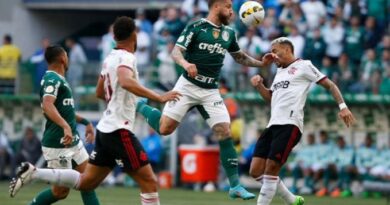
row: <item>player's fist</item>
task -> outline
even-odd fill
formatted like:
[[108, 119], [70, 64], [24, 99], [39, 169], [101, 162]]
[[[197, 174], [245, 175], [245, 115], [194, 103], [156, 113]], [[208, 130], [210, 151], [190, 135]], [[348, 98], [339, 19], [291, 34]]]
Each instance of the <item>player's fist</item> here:
[[68, 126], [67, 126], [63, 128], [64, 134], [65, 135], [61, 138], [60, 143], [61, 143], [66, 146], [71, 145], [71, 144], [73, 141], [73, 136], [71, 128]]
[[251, 78], [251, 82], [252, 86], [257, 87], [262, 84], [263, 84], [263, 79], [260, 75], [256, 75]]
[[89, 123], [86, 127], [85, 136], [87, 144], [88, 143], [93, 143], [95, 139], [94, 130], [92, 123]]
[[355, 118], [351, 112], [348, 108], [345, 108], [341, 110], [340, 109], [339, 116], [343, 121], [346, 125], [348, 127], [349, 127], [356, 121]]
[[195, 64], [188, 63], [184, 65], [184, 68], [187, 72], [189, 76], [189, 77], [194, 78], [195, 78], [198, 73], [197, 69]]
[[178, 101], [181, 96], [182, 96], [179, 92], [175, 91], [170, 91], [168, 92], [164, 93], [166, 94], [161, 95], [160, 99], [160, 103], [164, 103], [168, 101]]

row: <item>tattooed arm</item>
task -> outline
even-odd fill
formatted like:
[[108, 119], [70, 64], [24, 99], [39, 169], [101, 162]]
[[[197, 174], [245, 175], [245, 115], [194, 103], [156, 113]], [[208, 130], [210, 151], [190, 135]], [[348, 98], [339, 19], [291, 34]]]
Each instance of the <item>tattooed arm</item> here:
[[189, 76], [193, 78], [197, 75], [197, 69], [195, 64], [192, 64], [187, 61], [184, 57], [183, 54], [185, 51], [185, 49], [180, 47], [176, 45], [173, 49], [171, 55], [171, 56], [176, 63], [182, 67], [187, 71]]
[[273, 54], [269, 53], [268, 53], [263, 57], [262, 61], [257, 60], [253, 58], [244, 52], [240, 50], [240, 51], [234, 53], [230, 53], [236, 62], [245, 66], [256, 67], [265, 67], [272, 63], [274, 57]]

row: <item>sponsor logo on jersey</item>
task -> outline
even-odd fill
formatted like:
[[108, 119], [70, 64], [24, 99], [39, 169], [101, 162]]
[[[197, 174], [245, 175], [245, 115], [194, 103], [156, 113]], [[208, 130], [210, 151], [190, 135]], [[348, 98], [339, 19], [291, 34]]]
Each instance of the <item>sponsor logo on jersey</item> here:
[[278, 82], [273, 85], [273, 91], [275, 91], [281, 88], [284, 88], [285, 89], [289, 87], [290, 82], [286, 80], [287, 81], [282, 81]]
[[186, 41], [184, 45], [186, 47], [188, 47], [188, 45], [191, 41], [194, 34], [195, 33], [191, 32], [187, 35], [186, 40]]
[[223, 31], [222, 34], [222, 38], [224, 41], [228, 41], [229, 39], [229, 33], [227, 31]]
[[178, 42], [180, 43], [184, 41], [185, 37], [183, 35], [179, 37], [177, 41]]
[[212, 34], [215, 39], [217, 39], [218, 38], [220, 34], [220, 30], [214, 29], [213, 30]]
[[120, 159], [115, 159], [115, 161], [118, 166], [123, 168], [124, 166], [124, 164], [122, 160]]
[[223, 105], [223, 101], [222, 100], [220, 101], [212, 103], [215, 105], [213, 106], [216, 106]]
[[298, 68], [293, 67], [289, 69], [288, 72], [290, 75], [294, 75], [296, 73], [297, 69]]
[[209, 51], [210, 54], [215, 53], [213, 52], [220, 54], [225, 55], [227, 51], [227, 50], [223, 48], [221, 44], [217, 43], [213, 44], [204, 43], [200, 43], [199, 45], [199, 49], [201, 50], [205, 50]]
[[205, 76], [198, 74], [199, 75], [195, 76], [195, 80], [205, 83], [209, 83], [208, 84], [215, 82], [215, 78]]
[[63, 105], [66, 106], [72, 105], [70, 106], [74, 107], [74, 102], [73, 98], [65, 98], [63, 101]]

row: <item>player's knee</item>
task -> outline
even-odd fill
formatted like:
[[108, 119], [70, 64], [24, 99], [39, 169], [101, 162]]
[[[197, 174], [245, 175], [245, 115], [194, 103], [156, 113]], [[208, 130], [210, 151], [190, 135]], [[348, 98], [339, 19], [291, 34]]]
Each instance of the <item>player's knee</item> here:
[[249, 171], [250, 176], [255, 179], [259, 178], [262, 174], [263, 175], [263, 173], [261, 171], [261, 170], [254, 168], [251, 167]]
[[267, 175], [278, 175], [279, 172], [282, 165], [279, 163], [273, 160], [267, 160], [266, 169], [265, 171]]
[[56, 189], [52, 189], [52, 191], [54, 198], [58, 199], [59, 200], [65, 199], [68, 195], [69, 193], [69, 189], [67, 188], [54, 188]]
[[156, 192], [158, 188], [158, 182], [157, 178], [154, 174], [152, 175], [148, 175], [143, 178], [143, 180], [147, 188], [147, 191], [150, 192]]
[[163, 135], [168, 135], [172, 133], [173, 133], [174, 129], [175, 131], [175, 126], [173, 125], [169, 125], [161, 124], [160, 129], [160, 134]]
[[229, 124], [225, 123], [221, 123], [221, 124], [214, 125], [213, 127], [213, 131], [214, 135], [216, 135], [220, 140], [222, 139], [226, 139], [230, 137], [230, 128]]
[[91, 191], [95, 189], [99, 186], [100, 182], [100, 181], [92, 179], [93, 178], [87, 178], [83, 173], [80, 178], [80, 180], [77, 187], [77, 190], [81, 191], [85, 191], [86, 192]]

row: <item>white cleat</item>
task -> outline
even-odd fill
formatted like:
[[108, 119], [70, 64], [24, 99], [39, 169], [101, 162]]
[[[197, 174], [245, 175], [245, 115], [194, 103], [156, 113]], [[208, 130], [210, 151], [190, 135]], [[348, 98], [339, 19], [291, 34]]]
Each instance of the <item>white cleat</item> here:
[[18, 168], [17, 170], [18, 170], [15, 178], [12, 179], [10, 183], [9, 190], [10, 197], [15, 197], [15, 196], [20, 189], [25, 185], [31, 182], [32, 181], [32, 177], [31, 177], [33, 173], [36, 169], [33, 165], [27, 162], [23, 162]]

